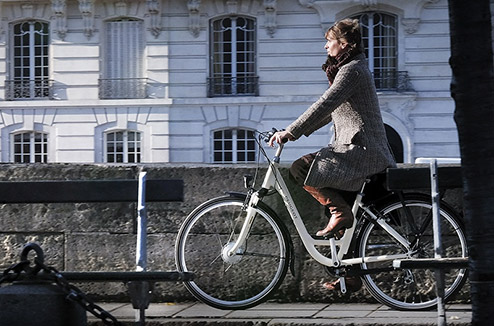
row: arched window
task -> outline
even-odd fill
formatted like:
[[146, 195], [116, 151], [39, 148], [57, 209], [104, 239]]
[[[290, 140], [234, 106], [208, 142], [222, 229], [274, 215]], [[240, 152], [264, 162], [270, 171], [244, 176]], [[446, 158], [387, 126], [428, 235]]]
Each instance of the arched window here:
[[146, 98], [146, 80], [144, 77], [144, 53], [145, 45], [144, 41], [143, 22], [140, 20], [128, 18], [122, 18], [117, 20], [113, 20], [105, 22], [105, 48], [103, 66], [103, 77], [100, 81], [100, 98], [107, 99]]
[[213, 163], [240, 163], [255, 162], [257, 156], [255, 136], [253, 131], [244, 129], [225, 129], [221, 130], [217, 130], [213, 132]]
[[12, 160], [15, 163], [46, 163], [48, 160], [48, 134], [42, 132], [30, 131], [22, 132], [12, 134], [11, 142], [13, 146], [13, 150], [11, 154]]
[[404, 161], [404, 150], [403, 143], [399, 134], [391, 127], [386, 124], [385, 125], [385, 129], [388, 141], [391, 148], [393, 154], [397, 163], [403, 163]]
[[398, 65], [397, 26], [397, 18], [392, 15], [379, 12], [367, 12], [351, 17], [359, 19], [362, 29], [362, 36], [366, 53], [369, 63], [369, 67], [373, 74], [377, 90], [396, 90], [399, 85]]
[[36, 21], [25, 21], [11, 25], [11, 59], [10, 80], [6, 80], [6, 99], [10, 100], [19, 99], [32, 99], [49, 98], [51, 95], [51, 82], [49, 78], [49, 24], [44, 22]]
[[139, 163], [141, 160], [141, 132], [125, 130], [121, 130], [119, 131], [111, 131], [105, 133], [105, 162], [110, 163]]
[[211, 21], [210, 32], [210, 77], [208, 80], [208, 96], [212, 97], [217, 96], [235, 96], [258, 95], [258, 88], [256, 72], [256, 37], [255, 20], [247, 17], [236, 16], [234, 17], [225, 17]]

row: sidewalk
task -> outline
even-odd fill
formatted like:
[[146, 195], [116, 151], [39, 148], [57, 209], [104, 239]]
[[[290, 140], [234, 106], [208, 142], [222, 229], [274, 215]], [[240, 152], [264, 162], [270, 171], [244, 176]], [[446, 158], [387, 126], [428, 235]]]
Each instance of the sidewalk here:
[[[265, 303], [247, 310], [219, 310], [201, 303], [191, 302], [189, 303], [152, 303], [146, 311], [146, 325], [156, 326], [161, 325], [185, 326], [200, 325], [230, 326], [235, 325], [263, 326], [332, 325], [386, 326], [399, 325], [438, 325], [438, 316], [436, 310], [411, 312], [393, 310], [381, 304], [354, 304], [294, 303], [287, 304]], [[446, 321], [447, 325], [463, 326], [470, 325], [471, 317], [471, 305], [446, 305]], [[133, 325], [136, 313], [131, 304], [123, 303], [99, 303], [100, 306], [126, 325]], [[88, 326], [104, 325], [95, 322], [99, 319], [88, 313]]]

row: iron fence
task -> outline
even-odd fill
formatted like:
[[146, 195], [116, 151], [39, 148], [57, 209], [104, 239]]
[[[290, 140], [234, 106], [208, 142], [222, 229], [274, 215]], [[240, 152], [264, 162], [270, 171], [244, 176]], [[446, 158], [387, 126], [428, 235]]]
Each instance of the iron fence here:
[[211, 77], [207, 79], [208, 87], [208, 97], [236, 96], [259, 96], [259, 91], [258, 76], [250, 76], [236, 77], [222, 76], [220, 77]]
[[116, 78], [112, 79], [99, 79], [99, 99], [138, 99], [147, 97], [147, 93], [146, 91], [148, 82], [146, 78]]
[[373, 73], [376, 89], [380, 91], [393, 91], [400, 92], [413, 91], [409, 76], [407, 71], [386, 70], [388, 71], [376, 71]]
[[53, 99], [53, 81], [49, 79], [16, 79], [12, 80], [5, 80], [5, 96], [6, 100], [47, 99]]

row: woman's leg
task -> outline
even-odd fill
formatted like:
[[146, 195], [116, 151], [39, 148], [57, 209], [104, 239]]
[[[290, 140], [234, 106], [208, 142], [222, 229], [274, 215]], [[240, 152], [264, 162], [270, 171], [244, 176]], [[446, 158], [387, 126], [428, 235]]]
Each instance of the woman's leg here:
[[318, 231], [316, 235], [321, 236], [332, 234], [339, 239], [344, 234], [344, 230], [351, 227], [353, 223], [353, 216], [350, 205], [344, 197], [352, 196], [352, 193], [344, 192], [330, 188], [318, 188], [304, 185], [305, 180], [311, 165], [315, 157], [316, 153], [312, 153], [303, 156], [294, 162], [290, 169], [290, 174], [292, 178], [316, 199], [320, 203], [327, 208], [327, 215], [329, 218], [329, 222], [323, 230]]
[[290, 175], [294, 180], [298, 184], [303, 187], [310, 168], [312, 163], [316, 157], [316, 153], [311, 153], [301, 157], [292, 163], [289, 171]]
[[[304, 185], [305, 180], [316, 154], [308, 154], [300, 158], [293, 163], [290, 169], [290, 175], [295, 181], [307, 191], [317, 200], [326, 207], [326, 214], [329, 218], [329, 222], [325, 229], [318, 232], [318, 235], [325, 235], [328, 233], [334, 233], [335, 236], [339, 237], [343, 236], [345, 229], [351, 227], [353, 222], [353, 214], [350, 207], [350, 203], [354, 201], [356, 193], [340, 191], [329, 188], [317, 188]], [[352, 276], [350, 277], [345, 277], [345, 281], [348, 291], [353, 292], [357, 291], [362, 287], [362, 282], [359, 276]], [[338, 279], [333, 282], [324, 282], [323, 287], [330, 290], [340, 290], [341, 287]]]
[[304, 186], [304, 189], [308, 192], [325, 207], [327, 208], [326, 214], [329, 218], [329, 221], [326, 227], [315, 234], [318, 236], [334, 235], [338, 239], [342, 237], [346, 228], [352, 228], [354, 217], [350, 206], [337, 190], [329, 188], [317, 188], [308, 186]]

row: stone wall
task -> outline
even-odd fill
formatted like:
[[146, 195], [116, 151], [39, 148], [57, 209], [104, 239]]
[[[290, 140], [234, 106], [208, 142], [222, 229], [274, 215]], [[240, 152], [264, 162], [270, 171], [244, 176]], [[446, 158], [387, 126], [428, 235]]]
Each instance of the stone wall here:
[[[38, 242], [45, 252], [45, 263], [62, 271], [135, 271], [136, 230], [136, 203], [85, 203], [65, 204], [1, 204], [2, 214], [0, 221], [0, 272], [19, 260], [20, 251], [26, 242]], [[243, 174], [255, 174], [255, 166], [199, 165], [144, 165], [148, 179], [184, 179], [184, 202], [166, 203], [148, 203], [148, 271], [164, 271], [175, 270], [174, 251], [174, 242], [181, 222], [196, 206], [206, 200], [223, 194], [226, 190], [243, 191]], [[328, 278], [324, 268], [308, 256], [295, 233], [279, 198], [268, 197], [268, 202], [289, 225], [295, 248], [295, 275], [288, 274], [275, 298], [282, 301], [343, 301], [375, 302], [366, 289], [342, 298], [340, 293], [329, 293], [321, 288], [320, 284]], [[140, 167], [131, 165], [96, 165], [60, 164], [25, 165], [0, 164], [0, 181], [37, 180], [137, 179]], [[311, 197], [288, 181], [302, 216], [309, 232], [313, 234], [327, 222], [319, 205]], [[77, 283], [95, 300], [128, 300], [126, 287], [119, 283]], [[181, 301], [193, 299], [181, 283], [156, 283], [153, 301]], [[448, 191], [446, 199], [461, 211], [461, 192], [457, 189]]]

